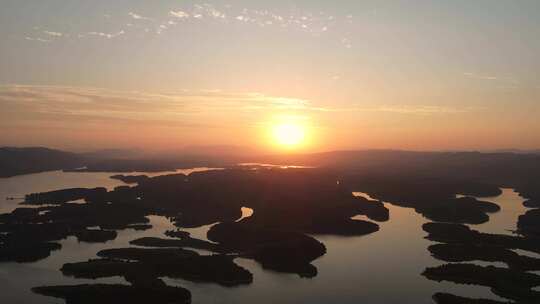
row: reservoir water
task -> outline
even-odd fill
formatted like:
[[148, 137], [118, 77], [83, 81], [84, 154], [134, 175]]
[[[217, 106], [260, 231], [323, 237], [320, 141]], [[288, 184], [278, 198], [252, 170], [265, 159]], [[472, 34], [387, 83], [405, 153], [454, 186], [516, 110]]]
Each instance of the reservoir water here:
[[[443, 264], [430, 256], [427, 247], [433, 243], [425, 239], [426, 234], [421, 227], [427, 220], [413, 210], [384, 203], [390, 211], [390, 221], [380, 223], [380, 231], [366, 236], [356, 237], [314, 236], [326, 245], [327, 253], [313, 263], [318, 269], [318, 275], [310, 280], [296, 275], [279, 273], [265, 270], [254, 261], [240, 258], [235, 261], [253, 273], [255, 279], [251, 285], [229, 288], [214, 284], [194, 282], [177, 279], [163, 278], [167, 284], [185, 287], [192, 291], [192, 303], [379, 303], [383, 304], [422, 303], [433, 303], [431, 296], [436, 292], [449, 292], [462, 296], [503, 300], [483, 286], [461, 285], [445, 282], [440, 283], [428, 280], [420, 275], [425, 268]], [[175, 228], [167, 218], [159, 216], [149, 216], [153, 228], [145, 231], [137, 231], [130, 229], [119, 231], [117, 239], [103, 244], [79, 243], [73, 236], [61, 241], [62, 250], [52, 252], [50, 257], [34, 263], [0, 263], [0, 303], [63, 303], [62, 300], [32, 294], [30, 288], [43, 285], [76, 284], [96, 282], [127, 283], [120, 277], [96, 280], [84, 280], [65, 277], [59, 270], [64, 263], [82, 261], [93, 258], [98, 251], [108, 248], [127, 247], [130, 240], [146, 236], [166, 237], [163, 233], [167, 230]], [[109, 178], [115, 173], [70, 173], [55, 171], [0, 179], [0, 213], [11, 212], [21, 200], [6, 200], [6, 196], [19, 198], [28, 193], [75, 187], [105, 187], [111, 189], [124, 183]], [[501, 211], [491, 215], [491, 220], [487, 223], [470, 227], [485, 232], [510, 234], [515, 227], [518, 216], [524, 213], [523, 200], [512, 189], [504, 189], [501, 196], [485, 199], [501, 205]], [[188, 230], [193, 237], [206, 238], [206, 232], [211, 225]], [[184, 174], [208, 169], [207, 167], [175, 171]], [[242, 208], [243, 217], [251, 216], [253, 209]], [[507, 266], [497, 263], [479, 263], [485, 265]], [[354, 193], [360, 196], [369, 196], [363, 193]]]

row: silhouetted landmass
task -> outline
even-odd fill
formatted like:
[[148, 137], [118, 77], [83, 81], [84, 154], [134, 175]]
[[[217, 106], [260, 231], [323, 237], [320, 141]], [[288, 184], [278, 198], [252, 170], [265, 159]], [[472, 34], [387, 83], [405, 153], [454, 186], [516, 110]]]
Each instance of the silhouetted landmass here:
[[71, 188], [69, 189], [64, 189], [46, 192], [29, 194], [25, 196], [25, 204], [35, 205], [54, 204], [60, 204], [72, 201], [83, 199], [89, 199], [97, 197], [103, 197], [107, 192], [107, 188], [96, 188], [92, 189], [84, 188]]
[[316, 268], [309, 263], [326, 253], [324, 245], [313, 238], [303, 234], [294, 232], [271, 230], [253, 227], [242, 223], [229, 222], [213, 225], [208, 234], [208, 238], [216, 243], [195, 239], [188, 236], [177, 235], [181, 239], [164, 239], [149, 237], [134, 240], [129, 243], [135, 245], [149, 247], [163, 247], [168, 248], [172, 247], [201, 249], [214, 252], [239, 254], [244, 257], [253, 259], [261, 263], [263, 267], [277, 271], [296, 273], [309, 278], [317, 274]]
[[[540, 174], [540, 155], [536, 154], [501, 153], [461, 152], [424, 152], [385, 150], [365, 150], [363, 151], [340, 151], [306, 154], [268, 156], [259, 158], [255, 157], [249, 162], [262, 162], [289, 165], [300, 165], [315, 166], [321, 168], [330, 168], [337, 171], [353, 173], [358, 176], [387, 178], [392, 177], [405, 180], [410, 179], [421, 179], [446, 180], [464, 184], [477, 183], [517, 188], [529, 184], [529, 189], [539, 191], [537, 187]], [[458, 193], [465, 195], [484, 197], [490, 196], [487, 192], [482, 195], [478, 195], [478, 188], [474, 187], [472, 192]]]
[[152, 228], [152, 225], [148, 224], [131, 224], [126, 226], [126, 229], [133, 229], [139, 231], [148, 230]]
[[[517, 254], [509, 249], [518, 249], [540, 253], [540, 243], [537, 238], [482, 233], [471, 229], [465, 225], [445, 223], [425, 223], [422, 228], [428, 233], [427, 239], [434, 241], [448, 243], [431, 245], [428, 249], [435, 258], [450, 262], [482, 261], [489, 262], [502, 262], [507, 264], [509, 268], [484, 267], [468, 264], [449, 264], [438, 267], [425, 269], [424, 275], [430, 279], [439, 281], [445, 280], [463, 284], [477, 284], [491, 287], [493, 292], [502, 297], [515, 300], [519, 303], [535, 303], [540, 300], [540, 293], [530, 288], [540, 285], [540, 277], [525, 271], [540, 271], [540, 259], [530, 257]], [[460, 301], [465, 299], [443, 296], [448, 301]]]
[[[102, 172], [148, 172], [169, 171], [181, 168], [190, 168], [199, 166], [212, 167], [228, 167], [239, 163], [254, 162], [289, 165], [305, 165], [334, 170], [344, 177], [353, 176], [353, 180], [364, 179], [378, 179], [410, 181], [415, 180], [432, 181], [441, 188], [453, 193], [478, 197], [486, 197], [496, 195], [491, 186], [516, 188], [525, 198], [540, 200], [540, 154], [503, 152], [491, 153], [469, 152], [421, 152], [382, 150], [342, 151], [289, 155], [265, 155], [250, 153], [243, 153], [245, 149], [227, 149], [226, 153], [207, 153], [216, 149], [198, 149], [143, 158], [139, 153], [119, 154], [117, 150], [112, 153], [90, 153], [74, 154], [42, 148], [2, 148], [0, 154], [0, 174], [4, 176], [60, 169], [66, 169], [87, 166], [83, 171]], [[45, 156], [52, 151], [68, 154], [68, 158], [75, 158], [76, 165], [64, 165], [65, 161], [58, 164], [54, 157]], [[34, 156], [25, 158], [26, 153]]]
[[452, 152], [423, 152], [376, 150], [367, 151], [341, 151], [256, 158], [249, 160], [253, 162], [262, 162], [289, 165], [299, 165], [314, 166], [333, 170], [342, 176], [342, 182], [349, 184], [353, 191], [366, 192], [375, 198], [409, 207], [414, 207], [433, 204], [454, 198], [456, 194], [478, 197], [488, 197], [500, 194], [499, 188], [515, 188], [524, 198], [540, 202], [540, 154], [506, 153]]
[[8, 214], [0, 214], [0, 229], [1, 235], [0, 240], [1, 250], [5, 250], [4, 260], [8, 260], [24, 262], [32, 262], [49, 256], [50, 252], [59, 248], [54, 242], [64, 239], [70, 236], [75, 236], [80, 242], [104, 242], [113, 240], [117, 237], [116, 229], [146, 229], [150, 226], [139, 224], [148, 222], [146, 209], [134, 205], [118, 203], [114, 204], [99, 202], [92, 202], [85, 204], [59, 203], [61, 205], [35, 208], [19, 208]]
[[314, 224], [310, 227], [303, 228], [303, 231], [311, 234], [322, 235], [331, 235], [354, 236], [358, 236], [373, 233], [379, 231], [379, 225], [371, 222], [360, 220], [347, 219], [337, 218], [333, 219], [329, 218], [327, 219], [322, 219]]
[[[540, 155], [506, 152], [502, 153], [458, 152], [423, 152], [380, 150], [348, 151], [341, 151], [307, 154], [264, 156], [255, 156], [251, 157], [240, 150], [227, 153], [209, 154], [200, 149], [187, 154], [183, 151], [166, 155], [158, 155], [145, 159], [130, 152], [121, 154], [119, 150], [112, 153], [92, 153], [70, 154], [84, 159], [89, 171], [125, 172], [140, 171], [168, 171], [172, 169], [215, 165], [222, 166], [233, 165], [240, 162], [255, 162], [292, 165], [303, 165], [327, 168], [341, 172], [374, 177], [404, 177], [446, 180], [452, 180], [466, 184], [473, 182], [481, 182], [501, 186], [535, 189], [538, 184], [538, 179], [540, 167]], [[10, 154], [4, 154], [6, 162], [19, 165], [34, 166], [33, 162], [23, 161]], [[55, 151], [45, 148], [1, 148], [14, 154], [35, 150]], [[470, 192], [466, 192], [460, 194], [475, 196], [491, 196], [486, 193], [479, 193], [477, 188]], [[39, 156], [42, 161], [49, 158]], [[538, 193], [538, 189], [532, 192]], [[524, 189], [523, 193], [529, 192]]]
[[71, 235], [75, 236], [81, 242], [93, 243], [96, 242], [105, 242], [115, 239], [117, 235], [116, 231], [96, 230], [90, 230], [78, 225], [71, 225], [67, 223], [48, 223], [34, 224], [2, 223], [0, 226], [0, 232], [5, 233], [0, 236], [0, 261], [33, 262], [48, 257], [52, 251], [57, 250], [61, 248], [60, 244], [54, 242], [67, 238]]
[[540, 209], [532, 209], [534, 210], [529, 210], [524, 214], [519, 216], [517, 225], [519, 233], [524, 235], [533, 237], [540, 238]]
[[[95, 203], [79, 204], [65, 203], [58, 206], [52, 206], [37, 208], [35, 216], [20, 224], [22, 229], [29, 224], [48, 223], [60, 223], [70, 231], [75, 231], [90, 227], [99, 227], [105, 230], [114, 230], [121, 229], [146, 227], [139, 225], [148, 223], [149, 221], [146, 217], [149, 213], [148, 208], [134, 204], [118, 202], [116, 203]], [[4, 221], [16, 221], [22, 219], [12, 213], [11, 216], [4, 217]]]
[[[302, 238], [313, 240], [317, 245], [311, 246], [313, 253], [306, 250], [306, 257], [292, 256], [301, 252], [302, 244], [291, 244], [289, 235], [295, 236], [296, 240], [301, 239], [291, 231], [352, 235], [362, 235], [378, 231], [377, 224], [362, 221], [354, 221], [349, 218], [361, 214], [379, 220], [388, 220], [388, 211], [381, 203], [353, 197], [349, 190], [336, 182], [336, 177], [314, 170], [225, 170], [195, 173], [188, 176], [178, 174], [153, 178], [140, 184], [134, 188], [144, 200], [163, 202], [168, 202], [177, 197], [176, 205], [162, 204], [161, 210], [174, 210], [182, 215], [175, 217], [176, 224], [181, 227], [190, 227], [222, 222], [212, 227], [208, 237], [221, 245], [197, 243], [195, 248], [211, 250], [223, 250], [222, 248], [240, 251], [255, 250], [257, 242], [245, 243], [246, 235], [259, 235], [263, 240], [267, 235], [275, 234], [271, 248], [267, 248], [268, 254], [276, 257], [265, 259], [266, 254], [262, 248], [258, 248], [257, 255], [251, 255], [264, 266], [276, 270], [293, 272], [308, 276], [316, 273], [310, 263], [314, 258], [324, 254], [324, 246], [306, 236]], [[191, 239], [171, 240], [147, 238], [133, 241], [132, 244], [150, 246], [194, 246]], [[240, 209], [243, 205], [255, 210], [253, 215], [239, 223], [231, 223], [241, 216]], [[228, 234], [226, 239], [218, 238], [216, 231], [220, 231], [221, 235]], [[245, 242], [240, 246], [239, 241]], [[189, 205], [182, 204], [189, 201]]]
[[137, 149], [101, 149], [101, 150], [79, 153], [83, 158], [90, 160], [95, 160], [97, 161], [107, 159], [131, 159], [140, 158], [144, 156], [144, 151]]
[[413, 208], [419, 213], [429, 219], [436, 221], [476, 224], [487, 222], [489, 218], [488, 214], [499, 211], [500, 207], [494, 203], [478, 200], [472, 197], [464, 197], [456, 198], [456, 195], [496, 196], [502, 192], [497, 186], [478, 183], [453, 182], [439, 179], [417, 179], [413, 176], [407, 177], [377, 177], [350, 175], [344, 177], [343, 181], [352, 191], [365, 192], [376, 199], [405, 207]]
[[[540, 180], [537, 175], [533, 175], [538, 173], [538, 171], [537, 171], [529, 173], [532, 175], [530, 179], [516, 186], [516, 190], [520, 195], [521, 196], [531, 201], [536, 203], [540, 202]], [[531, 170], [537, 170], [535, 169], [531, 168]]]
[[503, 235], [495, 234], [482, 233], [471, 229], [465, 225], [445, 223], [425, 223], [422, 227], [428, 234], [427, 239], [434, 241], [455, 244], [468, 244], [480, 246], [505, 248], [508, 249], [520, 249], [540, 253], [540, 242], [536, 239], [527, 238], [518, 236]]
[[40, 172], [65, 169], [70, 168], [76, 168], [84, 165], [84, 157], [73, 153], [39, 147], [18, 148], [12, 147], [0, 147], [0, 177], [9, 177], [24, 174], [36, 173]]
[[109, 178], [114, 179], [116, 179], [121, 181], [127, 184], [137, 184], [146, 181], [149, 177], [145, 175], [114, 175]]
[[428, 268], [421, 274], [431, 280], [438, 281], [448, 281], [460, 284], [470, 284], [486, 286], [490, 287], [493, 292], [498, 295], [506, 298], [529, 303], [537, 303], [540, 299], [540, 293], [531, 289], [540, 285], [540, 276], [531, 273], [521, 272], [511, 269], [490, 266], [484, 267], [471, 264], [446, 264], [441, 266]]
[[24, 224], [18, 223], [2, 223], [0, 226], [0, 232], [3, 232], [2, 241], [5, 244], [13, 244], [25, 242], [32, 243], [56, 241], [63, 239], [70, 235], [72, 232], [69, 225], [61, 223], [44, 223], [38, 224], [28, 223]]
[[194, 158], [192, 159], [179, 157], [172, 159], [161, 159], [157, 158], [153, 159], [105, 159], [95, 160], [87, 163], [85, 167], [74, 169], [64, 170], [70, 172], [122, 172], [126, 173], [135, 172], [157, 172], [174, 171], [177, 169], [185, 169], [197, 167], [221, 167], [225, 162], [214, 161], [203, 158]]
[[487, 299], [474, 299], [462, 297], [446, 293], [437, 293], [433, 295], [433, 300], [438, 304], [509, 304], [512, 302], [504, 302]]
[[500, 195], [502, 192], [498, 185], [481, 183], [470, 181], [455, 182], [455, 181], [437, 178], [418, 177], [418, 173], [410, 176], [385, 176], [381, 174], [376, 174], [373, 176], [355, 175], [351, 175], [344, 177], [344, 181], [360, 191], [369, 192], [372, 196], [385, 201], [395, 202], [407, 207], [423, 206], [433, 204], [438, 204], [437, 201], [443, 201], [453, 199], [458, 195], [481, 197], [491, 197]]
[[202, 240], [189, 237], [184, 237], [180, 239], [168, 239], [152, 237], [144, 237], [130, 241], [130, 244], [138, 246], [147, 247], [159, 247], [163, 248], [174, 247], [182, 248], [182, 247], [205, 250], [219, 253], [228, 252], [224, 247], [217, 244]]
[[23, 148], [9, 147], [0, 147], [0, 177], [9, 177], [24, 174], [36, 173], [55, 170], [63, 170], [67, 172], [156, 172], [173, 171], [177, 169], [199, 167], [218, 167], [229, 166], [242, 160], [236, 156], [231, 155], [223, 156], [211, 155], [202, 153], [194, 155], [177, 154], [165, 155], [144, 156], [140, 151], [114, 150], [105, 150], [81, 153], [74, 153], [40, 147], [27, 147]]
[[169, 237], [178, 238], [185, 238], [190, 236], [190, 233], [186, 231], [178, 230], [169, 230], [164, 233], [164, 234]]
[[[171, 250], [155, 249], [146, 249], [134, 250], [130, 248], [121, 248], [114, 251], [102, 252], [97, 255], [106, 256], [115, 256], [115, 259], [98, 259], [75, 263], [64, 264], [61, 270], [64, 275], [80, 278], [94, 279], [107, 277], [122, 276], [130, 282], [135, 279], [144, 277], [149, 278], [167, 277], [178, 278], [195, 281], [213, 282], [226, 286], [233, 286], [252, 283], [252, 273], [233, 262], [234, 256], [218, 255], [201, 256], [194, 252], [189, 253], [185, 250], [175, 253]], [[129, 259], [135, 261], [125, 261]]]
[[80, 229], [82, 230], [77, 230], [74, 234], [78, 240], [77, 241], [90, 243], [105, 242], [116, 239], [117, 235], [116, 231], [96, 229]]
[[179, 248], [154, 248], [150, 249], [138, 248], [132, 247], [134, 248], [126, 248], [108, 249], [100, 251], [96, 255], [103, 258], [142, 261], [169, 260], [183, 259], [182, 258], [197, 256], [198, 255], [196, 252]]
[[[318, 272], [311, 262], [326, 252], [324, 245], [305, 233], [321, 234], [362, 235], [378, 231], [378, 224], [350, 218], [357, 215], [364, 215], [378, 221], [388, 220], [388, 211], [382, 203], [353, 196], [348, 188], [338, 182], [337, 177], [331, 173], [314, 169], [262, 170], [233, 169], [194, 173], [190, 175], [176, 174], [143, 179], [135, 187], [122, 186], [107, 192], [104, 188], [88, 189], [68, 189], [28, 195], [27, 201], [45, 206], [31, 210], [17, 210], [10, 214], [0, 216], [0, 231], [8, 232], [8, 238], [12, 240], [33, 240], [37, 242], [50, 242], [74, 235], [81, 241], [106, 241], [117, 237], [114, 230], [141, 227], [146, 228], [147, 216], [153, 214], [163, 215], [173, 218], [177, 227], [194, 227], [217, 223], [211, 230], [212, 239], [215, 243], [192, 238], [182, 233], [175, 233], [176, 239], [144, 238], [131, 241], [134, 245], [156, 247], [182, 247], [202, 249], [220, 253], [237, 253], [256, 260], [266, 268], [311, 277]], [[254, 215], [237, 223], [233, 222], [241, 217], [241, 209], [245, 206], [254, 209]], [[86, 200], [84, 204], [65, 203], [77, 199]], [[39, 230], [36, 234], [27, 233]]]
[[[371, 179], [356, 173], [342, 175], [336, 171], [317, 169], [261, 169], [253, 170], [236, 168], [193, 173], [189, 175], [176, 174], [154, 177], [118, 177], [136, 185], [118, 187], [111, 191], [100, 188], [92, 189], [68, 189], [27, 196], [28, 200], [42, 206], [33, 211], [22, 209], [7, 215], [0, 215], [0, 230], [9, 233], [1, 239], [31, 239], [37, 242], [50, 242], [73, 235], [84, 241], [104, 241], [116, 236], [115, 230], [140, 227], [145, 229], [148, 215], [162, 215], [173, 219], [176, 226], [180, 228], [214, 224], [207, 233], [210, 242], [193, 238], [183, 231], [170, 231], [165, 234], [175, 239], [145, 238], [130, 241], [133, 245], [158, 248], [127, 248], [97, 253], [104, 259], [65, 265], [62, 270], [65, 274], [88, 278], [122, 276], [132, 283], [165, 276], [214, 282], [224, 285], [244, 284], [251, 281], [251, 276], [236, 268], [232, 260], [236, 256], [252, 259], [261, 264], [263, 268], [313, 277], [318, 273], [312, 262], [326, 253], [325, 245], [307, 234], [325, 234], [357, 236], [376, 232], [379, 228], [375, 222], [350, 219], [362, 214], [375, 221], [386, 221], [389, 217], [388, 209], [380, 202], [352, 196], [351, 191], [364, 191], [378, 199], [413, 208], [431, 220], [458, 223], [480, 223], [489, 220], [488, 213], [499, 211], [498, 205], [469, 197], [456, 198], [456, 195], [490, 196], [500, 194], [499, 185], [482, 182], [471, 182], [442, 179], [392, 177], [377, 175]], [[529, 268], [532, 261], [514, 257], [506, 250], [516, 248], [540, 252], [540, 244], [528, 238], [485, 234], [474, 231], [463, 225], [430, 223], [423, 226], [431, 239], [456, 244], [496, 247], [496, 251], [488, 255], [468, 249], [445, 256], [446, 258], [495, 260], [512, 263], [515, 269]], [[184, 248], [202, 249], [222, 254], [211, 257], [190, 256]], [[20, 232], [23, 226], [35, 231], [38, 224], [45, 228], [35, 236]], [[253, 215], [240, 221], [242, 207], [253, 208]], [[84, 199], [85, 204], [72, 204], [68, 201]], [[222, 269], [218, 277], [214, 269]]]
[[159, 202], [159, 208], [156, 212], [173, 216], [178, 227], [196, 227], [213, 223], [234, 221], [241, 217], [241, 207], [253, 208], [255, 214], [251, 220], [259, 222], [261, 226], [310, 232], [319, 225], [341, 221], [345, 223], [353, 216], [363, 214], [376, 220], [388, 220], [388, 211], [381, 203], [353, 197], [348, 189], [336, 183], [336, 177], [316, 170], [308, 169], [304, 170], [220, 170], [194, 173], [187, 176], [180, 174], [154, 177], [132, 188], [135, 195], [141, 197], [140, 204]]
[[283, 272], [289, 272], [296, 273], [303, 277], [314, 277], [317, 273], [317, 269], [310, 263], [326, 253], [326, 249], [323, 244], [311, 237], [297, 232], [269, 229], [257, 226], [256, 221], [248, 221], [244, 220], [240, 222], [221, 223], [211, 227], [208, 233], [208, 238], [245, 257], [252, 258], [258, 262], [265, 268]]
[[23, 263], [34, 262], [46, 258], [50, 255], [52, 251], [61, 249], [61, 245], [57, 243], [47, 242], [14, 242], [6, 243], [0, 241], [0, 262], [14, 262]]
[[191, 302], [191, 293], [186, 289], [179, 287], [174, 287], [166, 286], [164, 282], [160, 280], [155, 280], [150, 283], [131, 286], [116, 284], [90, 284], [67, 286], [52, 286], [36, 287], [32, 289], [35, 293], [48, 296], [65, 299], [67, 304], [93, 304], [97, 303], [106, 304], [128, 303], [141, 304], [155, 303], [156, 304], [185, 304]]
[[439, 203], [434, 203], [428, 206], [415, 207], [416, 211], [420, 213], [430, 220], [444, 222], [466, 223], [471, 224], [478, 224], [487, 222], [489, 219], [488, 213], [498, 212], [501, 208], [497, 205], [490, 202], [480, 201], [474, 198], [468, 197], [462, 197], [464, 198], [459, 198], [441, 201]]
[[540, 208], [540, 201], [528, 200], [524, 202], [523, 205], [528, 208]]
[[448, 262], [467, 262], [474, 261], [497, 262], [502, 262], [508, 265], [510, 268], [522, 271], [540, 271], [540, 259], [520, 255], [511, 250], [498, 247], [489, 246], [480, 246], [472, 244], [435, 244], [428, 247], [428, 249], [435, 258]]

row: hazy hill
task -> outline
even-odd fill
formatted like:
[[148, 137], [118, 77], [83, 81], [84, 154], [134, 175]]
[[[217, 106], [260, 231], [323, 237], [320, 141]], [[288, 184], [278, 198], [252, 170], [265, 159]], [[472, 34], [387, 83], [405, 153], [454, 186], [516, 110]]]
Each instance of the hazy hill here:
[[522, 153], [491, 153], [469, 152], [422, 152], [387, 150], [366, 150], [362, 151], [341, 151], [307, 154], [268, 156], [259, 161], [277, 164], [291, 164], [324, 167], [349, 173], [353, 173], [366, 176], [385, 176], [445, 178], [473, 180], [478, 180], [500, 184], [514, 184], [540, 179], [540, 155], [533, 153], [526, 154]]
[[0, 147], [0, 177], [6, 177], [24, 174], [78, 167], [83, 165], [84, 161], [83, 157], [77, 154], [68, 152], [40, 147], [27, 147], [23, 148], [7, 147]]
[[220, 147], [194, 147], [168, 153], [152, 154], [145, 154], [139, 151], [105, 150], [92, 153], [78, 154], [44, 148], [0, 148], [0, 176], [5, 177], [21, 174], [63, 169], [71, 169], [84, 166], [86, 171], [105, 172], [156, 171], [168, 171], [180, 168], [187, 168], [204, 166], [213, 167], [225, 167], [243, 162], [255, 162], [275, 164], [304, 165], [326, 168], [339, 171], [343, 174], [368, 177], [437, 178], [481, 181], [510, 186], [532, 182], [540, 179], [540, 154], [530, 153], [498, 152], [494, 153], [466, 152], [423, 152], [384, 150], [339, 151], [307, 154], [275, 155], [262, 156], [254, 151], [237, 147]]
[[139, 158], [143, 156], [144, 152], [138, 149], [102, 149], [102, 150], [80, 153], [81, 156], [88, 159], [128, 159]]

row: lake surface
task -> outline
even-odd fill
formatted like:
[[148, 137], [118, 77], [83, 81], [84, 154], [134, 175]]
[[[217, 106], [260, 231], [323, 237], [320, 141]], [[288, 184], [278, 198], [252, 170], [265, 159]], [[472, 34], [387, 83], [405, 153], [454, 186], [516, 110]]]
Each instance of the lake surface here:
[[[463, 296], [502, 300], [485, 287], [444, 282], [439, 283], [425, 279], [421, 274], [425, 268], [443, 264], [430, 256], [427, 247], [433, 243], [423, 238], [427, 235], [420, 227], [428, 221], [412, 209], [400, 207], [385, 203], [390, 212], [390, 220], [380, 224], [380, 231], [366, 236], [356, 237], [315, 236], [327, 246], [327, 254], [314, 262], [319, 271], [316, 277], [308, 279], [291, 274], [285, 274], [264, 270], [255, 261], [238, 258], [235, 262], [253, 272], [254, 280], [251, 285], [229, 288], [210, 283], [196, 283], [179, 279], [162, 278], [170, 285], [179, 285], [192, 291], [192, 303], [382, 303], [387, 304], [400, 303], [433, 303], [431, 296], [436, 292], [448, 292]], [[147, 236], [166, 237], [163, 232], [175, 228], [167, 218], [159, 216], [149, 216], [153, 229], [145, 231], [137, 231], [130, 229], [120, 231], [116, 240], [101, 244], [80, 243], [73, 237], [61, 241], [62, 250], [53, 252], [49, 258], [33, 263], [0, 263], [0, 303], [63, 303], [62, 300], [36, 295], [29, 291], [31, 287], [47, 285], [88, 283], [92, 282], [127, 283], [121, 277], [95, 280], [86, 280], [64, 277], [59, 270], [64, 263], [82, 261], [95, 257], [96, 253], [103, 249], [129, 246], [129, 240]], [[109, 178], [115, 173], [70, 173], [55, 171], [0, 179], [0, 213], [12, 211], [20, 200], [5, 200], [6, 196], [22, 198], [24, 194], [73, 187], [107, 187], [109, 190], [124, 183]], [[510, 234], [515, 227], [518, 216], [526, 211], [522, 205], [523, 199], [510, 189], [504, 189], [502, 195], [484, 200], [495, 202], [501, 207], [501, 211], [491, 215], [491, 220], [487, 223], [470, 227], [485, 232]], [[206, 239], [206, 232], [211, 225], [187, 230], [195, 237]], [[181, 173], [207, 170], [207, 167], [175, 171]], [[248, 208], [242, 208], [243, 216], [251, 216], [252, 210]], [[498, 263], [478, 263], [484, 265], [506, 266]], [[362, 193], [354, 193], [360, 196], [368, 196]], [[156, 175], [165, 173], [151, 173]]]

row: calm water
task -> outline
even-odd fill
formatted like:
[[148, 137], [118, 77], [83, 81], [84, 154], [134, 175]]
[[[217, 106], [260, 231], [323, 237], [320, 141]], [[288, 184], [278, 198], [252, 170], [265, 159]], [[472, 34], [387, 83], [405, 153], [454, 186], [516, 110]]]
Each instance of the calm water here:
[[[254, 260], [236, 259], [237, 263], [250, 270], [254, 275], [254, 281], [252, 285], [230, 288], [208, 283], [195, 283], [183, 280], [163, 278], [168, 284], [182, 286], [192, 291], [193, 303], [327, 303], [331, 302], [342, 303], [433, 303], [431, 297], [435, 292], [444, 291], [464, 296], [500, 299], [484, 287], [432, 282], [420, 275], [425, 268], [442, 264], [431, 257], [427, 249], [431, 242], [424, 239], [426, 233], [420, 228], [427, 220], [410, 209], [384, 203], [390, 211], [390, 222], [380, 223], [381, 231], [362, 237], [317, 236], [327, 247], [327, 254], [314, 262], [319, 272], [315, 278], [306, 279], [290, 274], [284, 274], [263, 270]], [[102, 249], [128, 246], [129, 241], [139, 237], [150, 236], [164, 237], [163, 232], [174, 227], [167, 218], [156, 216], [149, 216], [153, 229], [145, 231], [126, 230], [120, 231], [116, 240], [103, 244], [78, 243], [74, 237], [61, 241], [63, 247], [61, 251], [56, 251], [48, 258], [34, 264], [0, 263], [0, 303], [63, 303], [63, 301], [33, 294], [30, 290], [33, 286], [63, 284], [77, 284], [96, 281], [75, 279], [64, 277], [59, 270], [63, 263], [79, 261], [95, 258], [95, 254]], [[6, 196], [20, 197], [27, 193], [74, 187], [91, 187], [104, 186], [110, 189], [123, 183], [109, 178], [112, 173], [79, 173], [49, 172], [4, 179], [0, 179], [0, 212], [8, 212], [15, 208], [17, 201], [3, 201]], [[505, 189], [501, 196], [488, 199], [500, 205], [503, 210], [491, 216], [491, 222], [472, 227], [483, 232], [508, 233], [515, 228], [517, 216], [525, 212], [521, 198], [510, 189]], [[189, 230], [193, 236], [206, 239], [206, 232], [211, 225]], [[125, 283], [124, 278], [97, 279], [98, 282]], [[243, 216], [251, 216], [252, 210], [248, 208], [242, 208]], [[198, 168], [193, 170], [181, 170], [177, 172], [187, 173], [206, 169]], [[355, 193], [360, 196], [367, 196], [361, 193]]]

